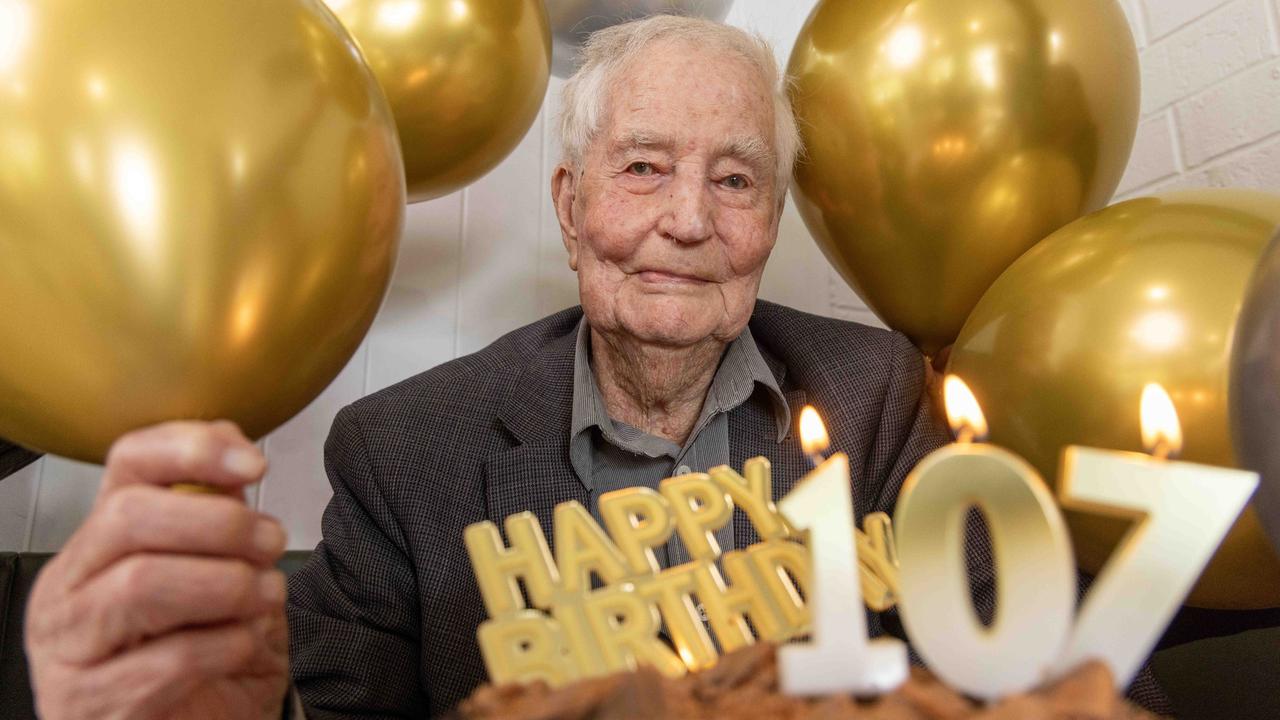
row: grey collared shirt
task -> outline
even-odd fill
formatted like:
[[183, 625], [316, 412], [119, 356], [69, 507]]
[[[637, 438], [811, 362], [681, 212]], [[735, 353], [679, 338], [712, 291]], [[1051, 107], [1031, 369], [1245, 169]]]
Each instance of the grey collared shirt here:
[[[790, 425], [790, 411], [782, 392], [747, 328], [727, 347], [715, 374], [696, 423], [683, 447], [666, 439], [652, 435], [609, 417], [590, 361], [590, 330], [585, 318], [579, 323], [574, 362], [574, 387], [569, 458], [577, 476], [591, 494], [591, 512], [599, 522], [598, 499], [604, 492], [638, 486], [656, 489], [661, 479], [690, 472], [701, 472], [729, 462], [728, 413], [748, 400], [759, 384], [772, 398], [779, 442], [783, 440]], [[678, 536], [656, 552], [663, 568], [689, 561], [689, 556]], [[736, 548], [731, 522], [715, 533], [723, 551]]]

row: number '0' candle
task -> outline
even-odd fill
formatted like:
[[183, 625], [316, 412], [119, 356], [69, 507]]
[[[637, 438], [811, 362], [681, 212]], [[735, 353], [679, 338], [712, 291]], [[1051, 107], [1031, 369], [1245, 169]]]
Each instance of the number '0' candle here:
[[[926, 456], [906, 478], [894, 519], [897, 530], [902, 593], [899, 603], [905, 628], [930, 669], [954, 687], [989, 700], [1026, 689], [1047, 680], [1070, 632], [1075, 590], [1074, 562], [1066, 526], [1045, 483], [1027, 461], [1004, 449], [984, 442], [987, 426], [977, 401], [959, 378], [949, 375], [943, 384], [947, 415], [958, 441]], [[972, 541], [971, 510], [980, 509], [988, 529], [999, 577], [996, 583], [996, 615], [990, 627], [982, 625], [974, 611], [965, 562], [966, 538]]]

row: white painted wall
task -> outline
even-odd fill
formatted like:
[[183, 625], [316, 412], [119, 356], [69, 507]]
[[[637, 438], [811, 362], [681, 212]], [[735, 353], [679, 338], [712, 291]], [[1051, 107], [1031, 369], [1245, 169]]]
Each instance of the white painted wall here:
[[[522, 143], [498, 169], [462, 192], [411, 208], [391, 292], [368, 338], [336, 381], [305, 411], [263, 441], [272, 469], [251, 500], [287, 524], [291, 548], [311, 548], [319, 540], [319, 518], [330, 493], [322, 465], [322, 444], [333, 415], [343, 404], [461, 354], [476, 351], [503, 333], [577, 302], [574, 277], [567, 267], [549, 197], [549, 178], [559, 153], [553, 126], [561, 82], [553, 77], [543, 111]], [[1142, 54], [1143, 118], [1132, 160], [1119, 190], [1120, 198], [1179, 187], [1224, 185], [1280, 189], [1280, 0], [1123, 0]], [[0, 483], [0, 550], [51, 551], [59, 548], [88, 512], [97, 489], [99, 468], [48, 457]], [[760, 295], [808, 311], [874, 323], [875, 319], [829, 267], [793, 210], [788, 210]], [[728, 21], [769, 37], [783, 61], [815, 0], [736, 0]]]

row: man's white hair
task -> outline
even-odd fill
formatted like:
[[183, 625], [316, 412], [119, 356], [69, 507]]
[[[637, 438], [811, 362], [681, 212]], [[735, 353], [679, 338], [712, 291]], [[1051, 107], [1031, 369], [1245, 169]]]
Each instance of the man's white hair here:
[[560, 132], [565, 163], [579, 168], [586, 150], [599, 131], [608, 99], [608, 93], [620, 73], [650, 44], [659, 40], [680, 40], [692, 46], [740, 56], [756, 69], [772, 97], [775, 126], [774, 152], [777, 156], [777, 189], [779, 196], [786, 192], [800, 145], [795, 117], [787, 93], [786, 77], [780, 70], [770, 45], [761, 37], [732, 26], [706, 19], [666, 14], [660, 14], [644, 19], [612, 26], [593, 33], [580, 51], [581, 67], [563, 87]]

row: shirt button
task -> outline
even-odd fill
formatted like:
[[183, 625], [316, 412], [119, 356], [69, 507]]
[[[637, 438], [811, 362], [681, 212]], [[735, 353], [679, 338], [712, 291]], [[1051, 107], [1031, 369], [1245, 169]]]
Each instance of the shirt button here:
[[682, 464], [676, 468], [675, 475], [677, 476], [689, 474], [692, 472], [691, 468], [687, 465]]

